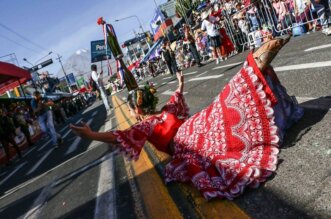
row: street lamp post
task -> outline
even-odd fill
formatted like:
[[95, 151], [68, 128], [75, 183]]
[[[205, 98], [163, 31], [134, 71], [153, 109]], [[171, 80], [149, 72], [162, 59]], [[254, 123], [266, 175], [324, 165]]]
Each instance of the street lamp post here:
[[50, 51], [48, 54], [39, 59], [35, 62], [35, 65], [40, 61], [46, 57], [52, 54], [54, 52]]
[[[141, 22], [138, 16], [134, 15], [126, 17], [120, 19], [116, 19], [115, 22], [117, 22], [127, 19], [132, 18], [136, 18], [136, 19], [138, 22], [142, 31], [144, 36], [145, 36], [145, 31], [144, 30]], [[146, 36], [145, 39], [145, 40], [147, 44], [149, 49], [150, 49], [150, 47], [149, 43], [146, 39]]]
[[67, 76], [66, 72], [62, 63], [62, 59], [61, 61], [62, 55], [61, 57], [58, 53], [54, 53], [57, 55], [57, 59], [59, 62], [62, 68], [63, 72], [64, 73], [66, 82], [69, 89], [69, 92], [72, 93], [72, 90], [69, 82]]

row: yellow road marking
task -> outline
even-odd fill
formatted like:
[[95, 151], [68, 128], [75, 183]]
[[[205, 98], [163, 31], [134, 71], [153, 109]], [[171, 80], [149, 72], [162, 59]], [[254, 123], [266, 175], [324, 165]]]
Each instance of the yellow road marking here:
[[[136, 179], [138, 183], [141, 194], [145, 208], [146, 212], [148, 218], [183, 218], [183, 217], [168, 192], [163, 182], [154, 168], [153, 163], [149, 160], [148, 156], [144, 150], [142, 150], [138, 161], [130, 162], [134, 170]], [[129, 125], [121, 111], [118, 107], [118, 98], [115, 99], [113, 95], [113, 103], [114, 105], [116, 118], [118, 119], [119, 124], [122, 124], [120, 128], [125, 129], [129, 127]], [[126, 112], [128, 111], [126, 104], [120, 107]]]
[[[192, 186], [185, 184], [179, 183], [180, 189], [186, 197], [190, 197], [193, 202], [195, 209], [200, 215], [200, 217], [205, 218], [214, 218], [235, 219], [239, 218], [242, 219], [251, 218], [233, 202], [228, 200], [223, 200], [217, 199], [207, 202], [202, 196], [197, 189]], [[143, 150], [137, 163], [141, 160], [145, 161], [136, 165], [141, 165], [141, 169], [138, 172], [135, 168], [136, 173], [142, 174], [138, 176], [144, 176], [144, 175], [148, 177], [143, 177], [148, 181], [141, 181], [143, 184], [140, 186], [146, 187], [145, 183], [149, 181], [154, 183], [148, 183], [148, 185], [152, 184], [156, 185], [153, 180], [147, 176], [150, 171], [153, 172], [157, 175], [155, 170], [152, 171], [154, 168], [145, 151]], [[125, 118], [120, 109], [116, 109], [120, 102], [123, 112], [129, 115], [128, 109], [121, 99], [120, 99], [113, 95], [113, 100], [115, 108], [115, 112], [116, 118], [120, 118], [119, 123], [126, 123], [125, 126], [126, 128], [130, 126], [127, 122], [123, 122]], [[160, 162], [162, 162], [170, 158], [167, 154], [157, 151], [152, 145], [151, 148]], [[162, 182], [152, 189], [161, 190], [167, 193], [165, 186]], [[161, 202], [154, 202], [153, 207], [159, 205], [163, 207], [168, 207], [164, 200], [161, 200]], [[132, 123], [137, 122], [130, 118], [129, 118]], [[159, 176], [155, 177], [160, 181], [161, 181]], [[147, 162], [149, 166], [144, 166]], [[172, 200], [171, 204], [175, 204]], [[157, 218], [161, 218], [159, 214]], [[145, 173], [142, 171], [148, 171]]]

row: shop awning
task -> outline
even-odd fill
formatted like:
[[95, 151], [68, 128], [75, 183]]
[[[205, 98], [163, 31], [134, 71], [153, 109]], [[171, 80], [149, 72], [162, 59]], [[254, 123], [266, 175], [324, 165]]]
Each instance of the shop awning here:
[[2, 94], [9, 90], [10, 90], [31, 79], [31, 74], [26, 70], [9, 63], [3, 62], [0, 61], [0, 94]]

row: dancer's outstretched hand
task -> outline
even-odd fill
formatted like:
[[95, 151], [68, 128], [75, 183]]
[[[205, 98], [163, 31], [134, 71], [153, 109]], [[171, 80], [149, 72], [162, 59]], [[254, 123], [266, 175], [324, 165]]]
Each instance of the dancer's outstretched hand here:
[[72, 124], [69, 125], [69, 126], [72, 130], [74, 133], [75, 134], [81, 137], [89, 138], [90, 134], [94, 131], [92, 131], [88, 124], [81, 122], [83, 126], [76, 126]]
[[177, 72], [176, 74], [179, 84], [177, 91], [181, 93], [183, 93], [184, 83], [184, 77], [182, 71]]
[[176, 73], [177, 78], [179, 82], [180, 83], [184, 83], [184, 77], [182, 71], [180, 71]]

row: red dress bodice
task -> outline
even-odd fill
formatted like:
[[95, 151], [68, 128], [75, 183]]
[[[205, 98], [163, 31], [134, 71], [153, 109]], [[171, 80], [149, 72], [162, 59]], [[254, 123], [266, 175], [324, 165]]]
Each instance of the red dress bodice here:
[[170, 154], [172, 153], [170, 148], [170, 144], [177, 132], [179, 127], [183, 124], [184, 120], [179, 118], [175, 115], [174, 114], [163, 111], [161, 115], [160, 116], [162, 121], [156, 124], [151, 134], [147, 139], [150, 143], [151, 143], [160, 151]]

